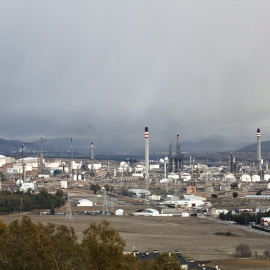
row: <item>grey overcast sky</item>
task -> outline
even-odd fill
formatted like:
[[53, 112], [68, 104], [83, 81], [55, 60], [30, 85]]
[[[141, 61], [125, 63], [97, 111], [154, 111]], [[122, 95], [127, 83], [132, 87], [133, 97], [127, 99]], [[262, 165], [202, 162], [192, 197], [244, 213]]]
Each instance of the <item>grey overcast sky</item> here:
[[64, 136], [87, 137], [94, 141], [121, 142], [139, 144], [143, 143], [145, 126], [149, 127], [150, 139], [153, 144], [167, 144], [179, 133], [182, 140], [194, 140], [201, 137], [215, 135], [242, 140], [256, 140], [256, 130], [259, 126], [262, 131], [262, 140], [270, 140], [270, 90], [270, 1], [232, 1], [228, 0], [207, 1], [141, 0], [53, 1], [19, 1], [1, 0], [0, 5], [0, 84], [1, 90], [0, 115], [1, 137], [6, 139], [39, 138], [42, 133], [47, 138]]

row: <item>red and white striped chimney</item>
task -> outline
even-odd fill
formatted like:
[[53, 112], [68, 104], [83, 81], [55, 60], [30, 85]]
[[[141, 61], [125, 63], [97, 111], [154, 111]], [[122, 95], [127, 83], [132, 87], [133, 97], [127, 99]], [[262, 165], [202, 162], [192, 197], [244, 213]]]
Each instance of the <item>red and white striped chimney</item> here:
[[145, 177], [147, 180], [149, 173], [149, 134], [148, 127], [145, 127]]

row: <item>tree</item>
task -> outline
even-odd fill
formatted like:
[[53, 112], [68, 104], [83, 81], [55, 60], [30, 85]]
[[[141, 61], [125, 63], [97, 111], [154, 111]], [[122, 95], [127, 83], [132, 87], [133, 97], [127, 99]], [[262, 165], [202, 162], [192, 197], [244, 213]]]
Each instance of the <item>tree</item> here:
[[270, 258], [270, 250], [265, 250], [263, 254], [264, 254], [264, 257], [267, 261], [269, 256]]
[[161, 253], [156, 259], [154, 263], [154, 269], [157, 270], [181, 270], [181, 266], [179, 261], [176, 255], [174, 254], [170, 254], [167, 252], [163, 252], [165, 253]]
[[[1, 239], [0, 254], [0, 269], [24, 269], [31, 270], [38, 269], [43, 270], [50, 269], [54, 269], [54, 262], [52, 259], [52, 244], [47, 234], [44, 226], [40, 223], [34, 224], [28, 216], [24, 216], [21, 221], [16, 220], [9, 224], [8, 228], [1, 226], [0, 239]], [[4, 238], [7, 241], [2, 242]]]
[[261, 192], [259, 191], [255, 194], [257, 195], [261, 195]]
[[82, 242], [82, 247], [84, 254], [84, 262], [88, 267], [88, 269], [103, 270], [114, 270], [123, 269], [124, 256], [123, 253], [125, 242], [121, 237], [119, 233], [112, 228], [110, 224], [107, 220], [102, 220], [99, 224], [95, 223], [91, 223], [87, 229], [83, 232], [84, 236]]
[[252, 253], [250, 246], [247, 244], [242, 243], [240, 244], [236, 247], [236, 256], [241, 257], [250, 257]]
[[91, 190], [95, 193], [94, 194], [98, 193], [96, 192], [102, 189], [101, 188], [99, 184], [91, 184], [90, 189]]
[[56, 269], [79, 269], [80, 261], [80, 256], [78, 252], [79, 247], [77, 241], [77, 237], [73, 228], [72, 227], [68, 228], [67, 226], [63, 225], [56, 225], [52, 223], [48, 223], [45, 228], [46, 232], [51, 240], [52, 244], [53, 253], [52, 254], [56, 267]]
[[63, 190], [58, 189], [55, 194], [55, 196], [62, 197], [63, 197]]
[[105, 184], [104, 187], [107, 193], [110, 191], [110, 186], [107, 184]]
[[237, 192], [233, 192], [233, 198], [237, 198], [238, 197], [238, 193]]
[[212, 199], [213, 198], [217, 198], [219, 196], [216, 194], [211, 194]]

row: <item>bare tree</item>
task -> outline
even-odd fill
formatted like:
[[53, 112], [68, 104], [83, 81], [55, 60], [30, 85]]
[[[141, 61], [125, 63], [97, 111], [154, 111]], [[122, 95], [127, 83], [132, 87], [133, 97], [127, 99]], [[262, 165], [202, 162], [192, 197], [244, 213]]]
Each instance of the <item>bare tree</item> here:
[[267, 261], [269, 256], [270, 258], [270, 250], [265, 250], [264, 252], [264, 256]]
[[247, 244], [242, 243], [240, 244], [236, 247], [236, 256], [239, 257], [249, 257], [253, 254], [252, 253], [250, 246]]

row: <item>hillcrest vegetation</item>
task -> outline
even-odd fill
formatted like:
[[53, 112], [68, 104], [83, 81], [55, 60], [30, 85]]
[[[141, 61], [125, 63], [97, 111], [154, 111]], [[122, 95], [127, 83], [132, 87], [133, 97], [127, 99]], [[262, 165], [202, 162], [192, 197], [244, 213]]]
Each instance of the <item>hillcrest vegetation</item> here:
[[15, 220], [8, 225], [0, 220], [0, 269], [5, 270], [15, 270], [19, 269], [36, 270], [132, 270], [180, 270], [181, 266], [175, 255], [170, 255], [167, 253], [162, 253], [154, 260], [150, 262], [146, 261], [140, 262], [137, 257], [132, 254], [124, 255], [125, 242], [117, 231], [115, 231], [107, 220], [103, 220], [99, 223], [91, 223], [87, 229], [83, 233], [83, 241], [79, 243], [73, 227], [68, 227], [64, 225], [58, 225], [51, 223], [44, 225], [41, 223], [33, 223], [29, 216], [25, 216], [20, 220]]

